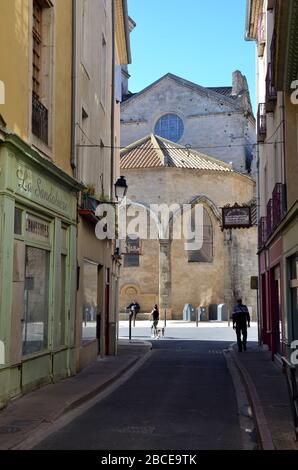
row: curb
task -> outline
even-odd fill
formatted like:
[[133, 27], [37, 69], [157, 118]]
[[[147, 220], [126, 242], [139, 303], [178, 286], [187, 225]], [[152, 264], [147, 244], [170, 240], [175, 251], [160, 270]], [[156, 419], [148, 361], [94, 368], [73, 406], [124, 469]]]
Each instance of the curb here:
[[269, 428], [257, 390], [253, 381], [250, 375], [247, 370], [239, 360], [232, 346], [230, 346], [229, 350], [242, 378], [250, 400], [258, 432], [260, 438], [261, 450], [276, 450], [273, 441], [272, 435]]
[[[115, 374], [111, 376], [108, 380], [102, 383], [89, 392], [78, 398], [77, 398], [63, 406], [57, 411], [48, 417], [42, 420], [36, 428], [30, 430], [30, 435], [25, 436], [16, 444], [11, 445], [7, 450], [27, 450], [31, 448], [30, 444], [35, 440], [37, 436], [41, 434], [39, 441], [40, 443], [44, 438], [42, 434], [46, 433], [50, 426], [56, 422], [61, 418], [65, 417], [68, 413], [73, 412], [82, 405], [86, 404], [100, 394], [105, 391], [119, 380], [128, 378], [136, 372], [149, 358], [152, 354], [152, 349], [148, 349], [146, 353], [140, 357], [134, 358]], [[127, 377], [124, 377], [126, 373]]]

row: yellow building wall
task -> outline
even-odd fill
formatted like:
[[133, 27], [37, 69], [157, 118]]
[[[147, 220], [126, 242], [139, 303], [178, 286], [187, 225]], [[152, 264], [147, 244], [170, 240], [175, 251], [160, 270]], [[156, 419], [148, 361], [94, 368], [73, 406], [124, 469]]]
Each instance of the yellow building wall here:
[[28, 140], [29, 92], [29, 75], [28, 71], [29, 57], [29, 0], [1, 0], [0, 9], [0, 79], [5, 85], [5, 104], [0, 106], [0, 112], [7, 124], [8, 128], [17, 134], [26, 141]]
[[72, 63], [72, 0], [59, 0], [55, 2], [56, 13], [55, 18], [56, 23], [55, 26], [56, 45], [55, 54], [55, 73], [54, 96], [54, 137], [53, 156], [55, 163], [71, 175], [72, 171], [70, 163], [71, 149], [71, 85]]
[[[31, 79], [31, 51], [32, 43], [31, 28], [32, 0], [0, 0], [0, 80], [5, 84], [5, 104], [0, 106], [0, 113], [3, 117], [8, 128], [29, 144], [31, 143], [31, 126], [30, 109], [32, 84]], [[54, 72], [53, 95], [53, 112], [52, 157], [56, 164], [70, 174], [72, 172], [70, 163], [71, 141], [71, 91], [72, 49], [72, 0], [64, 0], [54, 2], [55, 13], [54, 36], [54, 53], [53, 62]]]

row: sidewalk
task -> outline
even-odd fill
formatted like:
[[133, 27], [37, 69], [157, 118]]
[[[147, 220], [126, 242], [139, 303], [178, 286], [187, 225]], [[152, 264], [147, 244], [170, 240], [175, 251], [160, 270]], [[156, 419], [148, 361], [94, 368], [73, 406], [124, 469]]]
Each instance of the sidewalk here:
[[262, 448], [268, 450], [272, 449], [281, 450], [298, 450], [298, 443], [295, 439], [294, 427], [290, 405], [290, 401], [285, 378], [279, 365], [272, 361], [270, 352], [261, 348], [255, 343], [248, 343], [248, 350], [238, 354], [236, 344], [231, 352], [245, 384], [252, 406], [254, 415], [259, 432], [262, 444]]
[[59, 417], [81, 405], [101, 392], [127, 372], [140, 366], [151, 354], [151, 343], [143, 341], [131, 341], [119, 340], [118, 356], [108, 356], [97, 361], [78, 374], [72, 377], [29, 393], [11, 402], [4, 410], [0, 411], [0, 450], [6, 450], [15, 448], [28, 438], [38, 433], [46, 424], [55, 422]]

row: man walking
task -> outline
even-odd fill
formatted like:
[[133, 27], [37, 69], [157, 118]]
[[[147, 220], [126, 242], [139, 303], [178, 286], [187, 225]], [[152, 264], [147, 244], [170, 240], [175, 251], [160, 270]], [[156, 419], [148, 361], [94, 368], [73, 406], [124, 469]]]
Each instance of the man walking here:
[[[237, 304], [234, 309], [232, 317], [233, 321], [233, 327], [236, 331], [238, 348], [238, 352], [242, 352], [242, 348], [245, 352], [247, 348], [246, 346], [247, 336], [247, 327], [250, 327], [250, 317], [249, 312], [247, 306], [242, 303], [242, 299], [238, 299]], [[242, 334], [242, 339], [241, 337]]]
[[135, 326], [135, 322], [137, 314], [140, 310], [140, 306], [134, 299], [133, 302], [126, 308], [130, 310], [130, 319], [134, 320], [133, 321], [133, 326]]

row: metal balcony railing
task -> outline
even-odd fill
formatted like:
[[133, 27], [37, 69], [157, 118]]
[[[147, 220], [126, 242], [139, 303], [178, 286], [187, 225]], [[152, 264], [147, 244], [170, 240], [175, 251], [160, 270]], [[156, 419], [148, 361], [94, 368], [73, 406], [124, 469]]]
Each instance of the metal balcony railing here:
[[272, 211], [273, 213], [272, 206], [272, 200], [271, 198], [268, 202], [267, 207], [267, 218], [266, 216], [267, 222], [267, 238], [271, 235], [273, 227], [273, 216]]
[[258, 245], [260, 249], [266, 243], [267, 239], [267, 217], [262, 217], [259, 219], [258, 230]]
[[48, 111], [46, 107], [40, 102], [37, 96], [34, 93], [32, 96], [32, 131], [34, 135], [47, 145], [48, 143]]
[[260, 103], [258, 107], [257, 118], [257, 123], [258, 141], [259, 141], [263, 142], [265, 139], [267, 128], [266, 106], [265, 103]]
[[267, 73], [266, 78], [266, 108], [267, 112], [271, 112], [274, 110], [276, 99], [277, 101], [277, 91], [274, 84], [274, 63], [270, 62], [268, 65]]
[[286, 211], [285, 185], [281, 183], [277, 183], [272, 194], [272, 229], [275, 229], [280, 222], [284, 215]]

